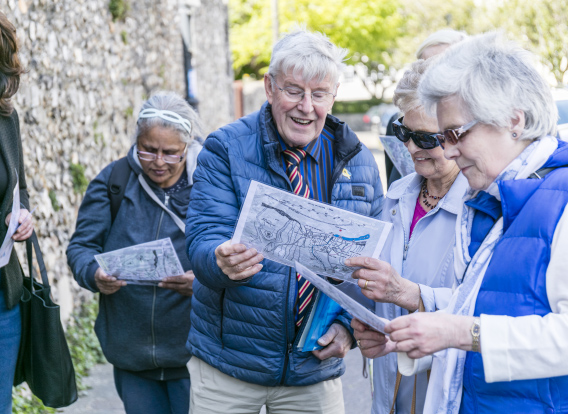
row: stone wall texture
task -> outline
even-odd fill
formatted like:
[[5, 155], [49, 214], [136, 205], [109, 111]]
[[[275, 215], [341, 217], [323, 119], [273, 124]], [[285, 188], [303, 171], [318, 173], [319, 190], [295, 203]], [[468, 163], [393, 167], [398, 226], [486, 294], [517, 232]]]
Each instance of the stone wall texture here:
[[[13, 100], [19, 114], [31, 207], [37, 208], [34, 214], [36, 227], [52, 283], [55, 298], [61, 306], [63, 319], [67, 319], [75, 306], [88, 293], [77, 286], [66, 263], [65, 250], [72, 234], [83, 193], [79, 187], [82, 169], [88, 182], [108, 163], [125, 155], [129, 147], [139, 109], [144, 100], [159, 90], [173, 90], [184, 96], [186, 87], [183, 60], [183, 48], [179, 25], [182, 5], [192, 12], [193, 61], [199, 110], [207, 133], [231, 121], [233, 112], [232, 79], [227, 30], [227, 5], [225, 0], [126, 0], [131, 7], [123, 20], [114, 21], [109, 10], [109, 0], [2, 0], [0, 8], [16, 26], [21, 50], [21, 59], [29, 71], [22, 79], [20, 90]], [[80, 172], [74, 176], [72, 170]]]

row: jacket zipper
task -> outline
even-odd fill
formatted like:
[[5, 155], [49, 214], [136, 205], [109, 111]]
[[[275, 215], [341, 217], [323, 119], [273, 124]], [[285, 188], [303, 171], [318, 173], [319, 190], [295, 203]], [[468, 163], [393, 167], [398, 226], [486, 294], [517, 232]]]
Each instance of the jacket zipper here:
[[[304, 330], [306, 329], [308, 319], [317, 301], [318, 296], [320, 295], [320, 291], [318, 289], [316, 293], [309, 304], [309, 308], [305, 316], [301, 326], [297, 333], [296, 332], [295, 339], [290, 343], [288, 343], [287, 328], [286, 331], [286, 340], [287, 344], [286, 358], [284, 368], [284, 374], [281, 381], [281, 385], [284, 385], [285, 375], [289, 356], [293, 351], [294, 348], [299, 342]], [[295, 323], [294, 326], [295, 329]]]
[[156, 291], [157, 287], [155, 286], [152, 288], [154, 289], [153, 296], [152, 307], [151, 322], [152, 344], [152, 358], [154, 363], [156, 367], [160, 367], [159, 366], [156, 359], [156, 344], [155, 340], [154, 319], [155, 310], [156, 298]]
[[[153, 299], [152, 304], [151, 323], [152, 345], [152, 358], [155, 366], [159, 367], [156, 357], [156, 344], [154, 323], [155, 321], [155, 308], [157, 296], [157, 288], [155, 285], [153, 288]], [[162, 220], [163, 222], [164, 211], [162, 210], [155, 238], [158, 241], [161, 228]], [[166, 208], [169, 200], [169, 195], [165, 194], [165, 200], [164, 204]], [[162, 371], [162, 379], [163, 377], [163, 369]]]
[[285, 331], [285, 344], [286, 342], [285, 356], [282, 377], [280, 384], [283, 385], [285, 380], [288, 364], [289, 355], [292, 351], [293, 343], [290, 343], [288, 333], [288, 306], [290, 286], [290, 281], [292, 276], [291, 274], [292, 270], [290, 267], [289, 273], [286, 296], [285, 305], [285, 310], [284, 314], [285, 318], [284, 320], [285, 324], [284, 323]]

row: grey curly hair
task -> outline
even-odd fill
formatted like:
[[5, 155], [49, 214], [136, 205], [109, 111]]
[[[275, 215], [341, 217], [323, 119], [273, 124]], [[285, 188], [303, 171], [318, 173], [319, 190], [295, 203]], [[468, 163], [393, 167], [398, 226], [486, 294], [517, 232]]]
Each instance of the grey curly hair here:
[[418, 87], [423, 76], [429, 66], [435, 61], [437, 57], [433, 57], [427, 60], [420, 59], [414, 62], [408, 70], [406, 71], [396, 87], [393, 98], [393, 103], [399, 108], [402, 113], [406, 113], [412, 110], [416, 110], [423, 107], [418, 95]]

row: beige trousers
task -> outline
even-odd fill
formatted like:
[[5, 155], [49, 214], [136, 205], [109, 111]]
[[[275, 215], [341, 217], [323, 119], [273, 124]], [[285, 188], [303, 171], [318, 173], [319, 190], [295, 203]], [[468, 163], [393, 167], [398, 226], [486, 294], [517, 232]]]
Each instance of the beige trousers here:
[[294, 413], [317, 414], [345, 414], [341, 379], [335, 379], [308, 386], [289, 387], [281, 386], [269, 387], [245, 382], [227, 375], [197, 358], [192, 356], [188, 364], [191, 380], [190, 403], [190, 414], [258, 414], [262, 406], [266, 404], [267, 414], [289, 414]]

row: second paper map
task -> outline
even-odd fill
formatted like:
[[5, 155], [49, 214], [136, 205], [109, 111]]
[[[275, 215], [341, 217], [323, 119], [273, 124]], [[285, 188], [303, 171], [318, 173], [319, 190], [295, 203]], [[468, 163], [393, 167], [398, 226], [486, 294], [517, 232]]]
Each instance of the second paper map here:
[[232, 238], [233, 243], [242, 243], [249, 247], [254, 247], [268, 259], [293, 267], [296, 260], [318, 274], [346, 280], [352, 280], [350, 276], [354, 269], [344, 266], [345, 259], [358, 256], [378, 257], [385, 243], [391, 224], [364, 216], [309, 199], [302, 198], [293, 194], [252, 180]]

